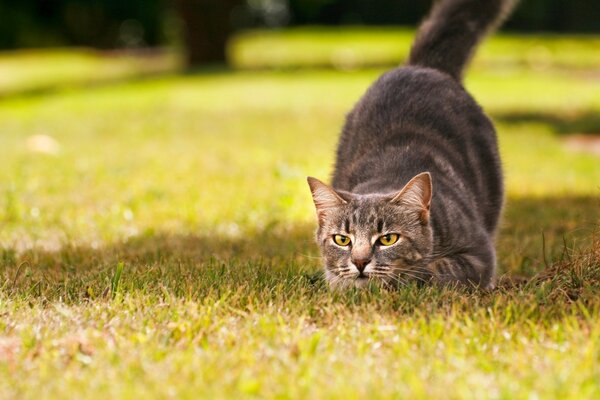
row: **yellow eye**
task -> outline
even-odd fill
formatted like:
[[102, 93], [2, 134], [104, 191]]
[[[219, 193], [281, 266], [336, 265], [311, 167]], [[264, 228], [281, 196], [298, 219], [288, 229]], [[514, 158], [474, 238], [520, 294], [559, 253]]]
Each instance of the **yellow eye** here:
[[340, 246], [342, 246], [344, 247], [349, 245], [351, 241], [349, 237], [343, 235], [337, 234], [333, 237], [335, 243]]
[[395, 234], [391, 233], [393, 234], [387, 234], [383, 236], [381, 236], [378, 240], [381, 245], [386, 246], [390, 246], [397, 242], [399, 238], [399, 234]]

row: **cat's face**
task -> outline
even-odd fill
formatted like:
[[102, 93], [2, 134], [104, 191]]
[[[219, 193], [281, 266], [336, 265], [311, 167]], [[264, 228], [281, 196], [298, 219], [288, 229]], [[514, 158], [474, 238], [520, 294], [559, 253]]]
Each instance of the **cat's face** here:
[[326, 277], [332, 287], [337, 288], [366, 286], [371, 282], [391, 286], [401, 285], [416, 280], [424, 281], [430, 278], [425, 264], [432, 250], [432, 233], [429, 221], [429, 211], [432, 191], [430, 173], [421, 173], [414, 178], [399, 192], [387, 195], [360, 195], [335, 190], [314, 178], [308, 178], [319, 221], [317, 239], [324, 262]]

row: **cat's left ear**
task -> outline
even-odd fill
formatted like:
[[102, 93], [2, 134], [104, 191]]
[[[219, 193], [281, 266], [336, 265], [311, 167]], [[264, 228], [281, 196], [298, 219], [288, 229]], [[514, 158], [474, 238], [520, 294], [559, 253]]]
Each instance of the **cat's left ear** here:
[[308, 177], [307, 181], [309, 185], [317, 212], [319, 222], [322, 222], [327, 211], [348, 203], [336, 191], [316, 178]]
[[429, 221], [429, 214], [432, 195], [432, 183], [431, 174], [428, 172], [424, 172], [415, 176], [406, 184], [402, 190], [395, 195], [389, 202], [393, 203], [410, 206], [421, 210], [420, 215], [421, 222], [426, 225]]

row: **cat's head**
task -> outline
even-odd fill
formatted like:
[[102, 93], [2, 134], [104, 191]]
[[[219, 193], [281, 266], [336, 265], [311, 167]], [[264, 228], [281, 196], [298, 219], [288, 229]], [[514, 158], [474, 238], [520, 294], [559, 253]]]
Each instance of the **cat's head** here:
[[317, 239], [324, 262], [326, 277], [332, 287], [363, 287], [371, 282], [391, 286], [401, 285], [413, 281], [424, 281], [429, 277], [424, 265], [431, 253], [433, 245], [432, 232], [429, 221], [432, 192], [431, 176], [427, 171], [416, 176], [398, 192], [386, 194], [371, 194], [363, 195], [336, 190], [316, 179], [309, 176], [308, 181], [316, 208], [319, 224]]

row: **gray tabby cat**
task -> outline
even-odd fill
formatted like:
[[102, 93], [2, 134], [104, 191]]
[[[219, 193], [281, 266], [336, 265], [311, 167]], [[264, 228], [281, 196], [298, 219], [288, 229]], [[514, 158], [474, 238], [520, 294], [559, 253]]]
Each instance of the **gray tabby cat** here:
[[435, 4], [430, 15], [420, 27], [406, 66], [387, 72], [376, 81], [348, 115], [338, 146], [336, 164], [331, 187], [312, 177], [308, 178], [319, 221], [317, 239], [324, 261], [327, 279], [332, 287], [363, 287], [371, 281], [391, 286], [413, 282], [448, 284], [459, 283], [488, 289], [494, 286], [496, 257], [493, 242], [503, 203], [503, 178], [494, 127], [480, 107], [461, 85], [462, 72], [479, 40], [508, 14], [515, 2], [511, 0], [441, 0]]

